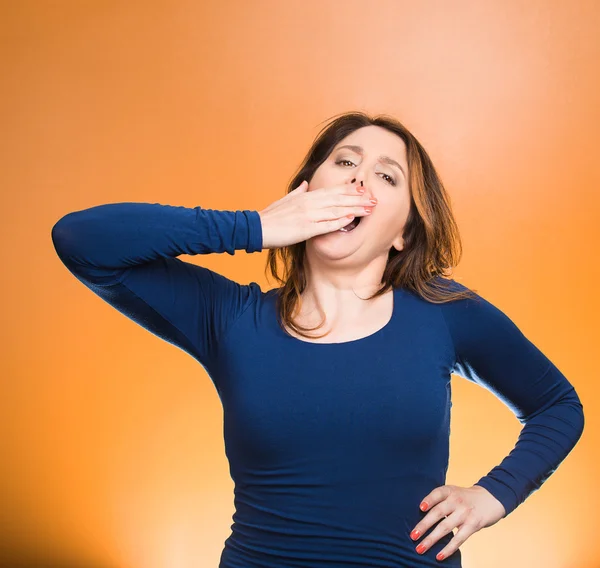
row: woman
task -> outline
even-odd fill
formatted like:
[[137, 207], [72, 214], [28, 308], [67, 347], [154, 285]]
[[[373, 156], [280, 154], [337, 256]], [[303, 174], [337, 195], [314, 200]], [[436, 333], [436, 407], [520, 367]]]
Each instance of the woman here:
[[[391, 117], [349, 113], [336, 117], [318, 136], [284, 197], [261, 211], [224, 211], [145, 203], [106, 204], [66, 215], [52, 228], [53, 243], [62, 262], [82, 283], [132, 320], [193, 356], [203, 365], [217, 389], [224, 409], [224, 440], [235, 488], [233, 526], [221, 556], [220, 568], [353, 566], [384, 567], [462, 566], [459, 546], [471, 535], [511, 513], [554, 472], [581, 436], [584, 422], [581, 402], [569, 381], [504, 313], [470, 289], [443, 275], [460, 260], [460, 241], [447, 194], [424, 148], [404, 126]], [[486, 387], [510, 407], [524, 427], [512, 453], [471, 487], [444, 485], [448, 460], [452, 372]], [[249, 253], [269, 249], [267, 265], [282, 286], [263, 292], [255, 281], [245, 286], [208, 269], [176, 258], [180, 254], [234, 253], [242, 249]], [[283, 262], [283, 278], [278, 275], [277, 254]]]

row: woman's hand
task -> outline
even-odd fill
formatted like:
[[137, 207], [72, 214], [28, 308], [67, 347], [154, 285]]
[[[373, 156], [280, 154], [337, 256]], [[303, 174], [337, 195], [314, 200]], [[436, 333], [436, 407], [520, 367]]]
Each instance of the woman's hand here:
[[336, 231], [350, 223], [357, 216], [369, 215], [364, 207], [372, 209], [375, 205], [364, 193], [365, 188], [355, 184], [347, 184], [326, 188], [320, 188], [308, 192], [308, 183], [304, 180], [301, 185], [263, 210], [259, 212], [262, 225], [263, 240], [262, 247], [270, 249], [287, 246], [304, 241], [318, 235]]
[[423, 499], [420, 506], [421, 510], [429, 512], [416, 526], [410, 536], [413, 540], [417, 540], [438, 521], [446, 516], [436, 527], [416, 548], [417, 552], [421, 554], [427, 550], [436, 542], [455, 528], [459, 529], [447, 546], [436, 556], [437, 561], [447, 558], [457, 550], [471, 535], [480, 530], [494, 524], [504, 517], [506, 513], [504, 506], [484, 488], [477, 485], [467, 488], [450, 485], [446, 485], [436, 488]]

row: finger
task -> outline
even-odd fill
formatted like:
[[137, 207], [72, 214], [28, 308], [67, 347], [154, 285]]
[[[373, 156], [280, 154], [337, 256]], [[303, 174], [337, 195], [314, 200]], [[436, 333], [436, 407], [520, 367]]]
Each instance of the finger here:
[[[341, 219], [351, 216], [354, 217], [371, 215], [372, 211], [372, 205], [370, 206], [337, 207], [332, 207], [315, 211], [314, 214], [314, 221], [319, 222]], [[348, 223], [353, 219], [349, 219], [346, 224]]]
[[423, 511], [428, 511], [438, 503], [442, 501], [448, 497], [451, 493], [455, 486], [448, 485], [444, 485], [436, 488], [432, 491], [421, 501], [420, 508]]
[[443, 560], [455, 553], [458, 549], [470, 536], [476, 532], [476, 527], [472, 524], [466, 522], [460, 526], [458, 531], [447, 545], [436, 555], [436, 559], [439, 561]]
[[326, 193], [321, 193], [314, 196], [315, 192], [311, 192], [311, 198], [316, 201], [308, 208], [314, 215], [312, 220], [320, 222], [320, 221], [337, 219], [347, 215], [362, 216], [370, 214], [377, 204], [377, 200], [369, 196], [359, 194], [353, 195], [349, 195]]
[[[359, 193], [345, 194], [338, 193], [339, 190], [343, 190], [345, 186], [335, 186], [328, 188], [320, 188], [310, 192], [309, 199], [313, 202], [306, 207], [307, 213], [311, 221], [321, 224], [327, 221], [343, 220], [347, 216], [353, 216], [347, 220], [345, 224], [349, 223], [354, 217], [370, 215], [376, 203], [372, 202], [370, 196], [363, 195]], [[338, 230], [337, 225], [331, 230]]]
[[358, 205], [373, 206], [377, 204], [377, 200], [373, 197], [369, 195], [355, 193], [351, 195], [347, 194], [327, 194], [322, 196], [320, 200], [321, 204], [326, 207], [329, 206], [356, 206]]
[[308, 188], [308, 182], [305, 180], [303, 180], [300, 185], [292, 190], [292, 192], [303, 193], [301, 192], [306, 192]]
[[455, 508], [451, 502], [445, 502], [452, 492], [457, 487], [450, 485], [438, 486], [426, 496], [420, 503], [420, 509], [423, 511], [429, 511], [429, 513], [416, 525], [411, 533], [411, 537], [415, 540], [419, 538], [436, 523], [443, 517], [450, 515]]
[[358, 183], [353, 183], [349, 184], [346, 184], [328, 187], [317, 188], [310, 192], [316, 198], [320, 198], [332, 196], [347, 195], [360, 195], [365, 193], [366, 187], [362, 186]]
[[432, 508], [429, 512], [415, 527], [411, 533], [411, 537], [413, 540], [417, 540], [428, 531], [428, 530], [442, 519], [451, 515], [455, 508], [450, 501], [445, 500]]
[[428, 550], [443, 537], [453, 531], [453, 529], [460, 525], [462, 521], [461, 515], [457, 512], [455, 512], [440, 522], [430, 534], [416, 547], [416, 551], [420, 554], [422, 554]]

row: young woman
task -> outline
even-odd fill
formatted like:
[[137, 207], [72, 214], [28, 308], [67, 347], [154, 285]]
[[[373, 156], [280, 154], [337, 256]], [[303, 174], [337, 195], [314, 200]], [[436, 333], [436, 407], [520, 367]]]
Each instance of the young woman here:
[[[225, 211], [146, 203], [106, 204], [67, 214], [53, 228], [52, 237], [59, 258], [84, 285], [139, 325], [190, 354], [204, 367], [216, 388], [224, 409], [224, 440], [235, 490], [233, 523], [221, 556], [220, 568], [365, 566], [388, 567], [462, 566], [459, 547], [469, 536], [509, 515], [554, 472], [581, 437], [584, 422], [582, 405], [572, 385], [551, 361], [494, 305], [447, 275], [461, 257], [460, 239], [447, 194], [425, 149], [405, 127], [390, 116], [371, 117], [359, 112], [336, 116], [318, 136], [284, 197], [262, 210]], [[448, 462], [452, 372], [489, 389], [509, 407], [524, 426], [511, 454], [471, 487], [444, 485]], [[204, 267], [177, 259], [182, 254], [257, 252], [269, 248], [267, 265], [281, 286], [264, 292], [256, 282], [240, 284]]]

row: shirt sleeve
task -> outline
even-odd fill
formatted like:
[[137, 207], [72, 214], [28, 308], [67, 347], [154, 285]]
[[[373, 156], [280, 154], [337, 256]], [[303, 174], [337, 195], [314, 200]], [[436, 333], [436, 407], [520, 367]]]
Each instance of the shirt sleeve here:
[[[573, 386], [559, 370], [519, 329], [507, 315], [476, 293], [476, 299], [463, 299], [439, 304], [454, 344], [455, 362], [453, 372], [488, 389], [507, 405], [523, 426], [515, 447], [504, 460], [476, 483], [487, 490], [502, 503], [508, 515], [543, 484], [571, 451], [581, 436], [584, 425], [583, 407]], [[466, 289], [464, 285], [450, 280], [453, 289]]]
[[245, 286], [207, 268], [175, 258], [182, 254], [194, 255], [226, 252], [231, 255], [241, 248], [249, 253], [262, 251], [262, 228], [258, 211], [224, 211], [149, 203], [124, 202], [101, 205], [67, 214], [53, 226], [51, 236], [57, 255], [70, 272], [88, 288], [126, 316], [154, 334], [190, 354], [205, 367], [209, 365], [224, 334], [249, 305], [261, 290], [255, 281]]

